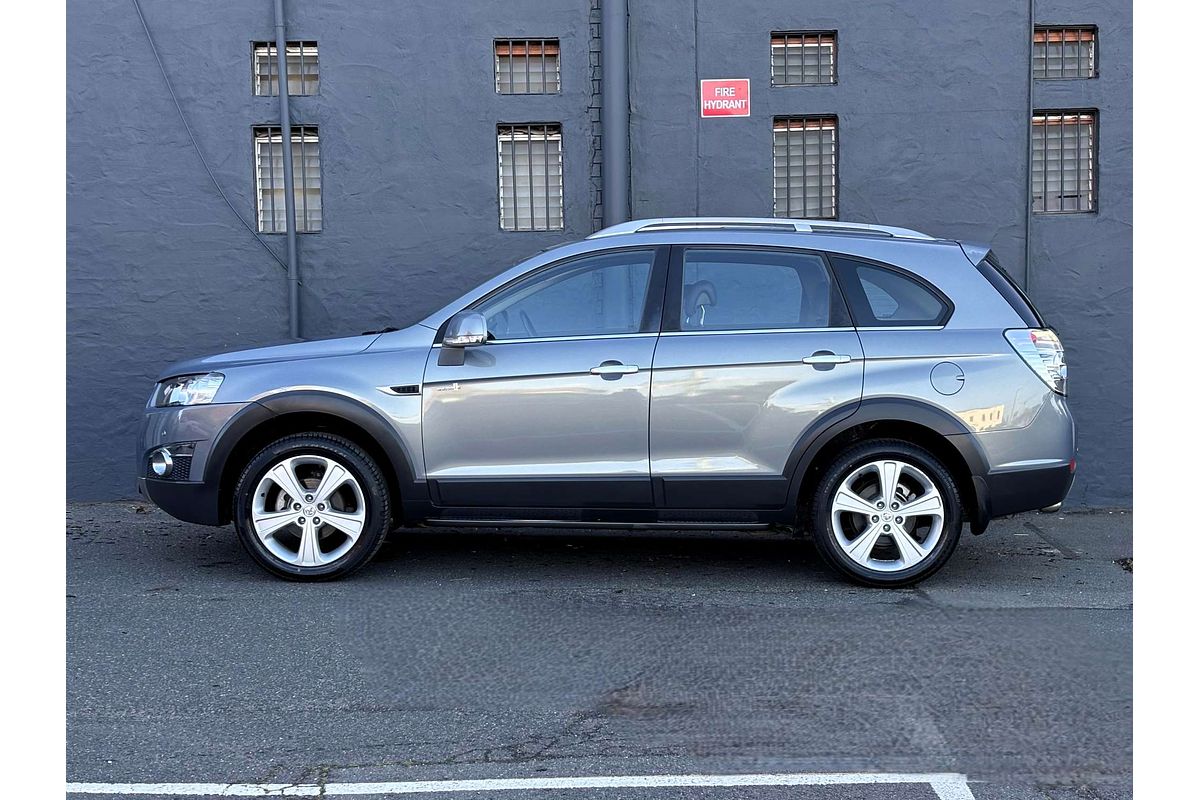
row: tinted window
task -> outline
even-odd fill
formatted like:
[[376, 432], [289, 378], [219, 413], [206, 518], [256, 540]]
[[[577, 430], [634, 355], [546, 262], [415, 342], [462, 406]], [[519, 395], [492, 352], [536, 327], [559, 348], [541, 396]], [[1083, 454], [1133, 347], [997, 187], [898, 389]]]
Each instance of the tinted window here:
[[1001, 265], [993, 253], [989, 252], [987, 256], [978, 265], [978, 269], [1007, 301], [1022, 319], [1027, 326], [1037, 328], [1046, 326], [1041, 317], [1025, 294]]
[[782, 252], [692, 249], [685, 253], [680, 304], [680, 326], [682, 330], [740, 330], [825, 327], [831, 325], [831, 282], [823, 260], [817, 255]]
[[654, 255], [654, 251], [628, 251], [584, 258], [549, 268], [505, 288], [476, 307], [487, 319], [489, 338], [504, 340], [549, 337], [634, 333], [640, 331]]
[[858, 326], [942, 325], [949, 316], [950, 307], [935, 291], [913, 276], [898, 270], [835, 256], [831, 258], [851, 306]]

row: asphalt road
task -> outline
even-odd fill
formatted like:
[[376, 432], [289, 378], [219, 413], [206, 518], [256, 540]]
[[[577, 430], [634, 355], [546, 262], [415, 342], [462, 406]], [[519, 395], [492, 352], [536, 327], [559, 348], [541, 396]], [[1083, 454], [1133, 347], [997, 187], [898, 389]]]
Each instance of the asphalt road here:
[[[948, 568], [918, 588], [885, 592], [846, 585], [823, 568], [810, 544], [775, 534], [405, 531], [357, 576], [334, 584], [300, 585], [276, 581], [249, 564], [230, 530], [188, 525], [132, 504], [69, 506], [67, 525], [67, 780], [86, 782], [250, 782], [330, 785], [341, 782], [680, 774], [872, 772], [965, 774], [975, 798], [1125, 798], [1131, 790], [1131, 574], [1116, 561], [1132, 554], [1132, 515], [1124, 512], [1025, 516], [999, 521], [982, 538], [966, 534]], [[445, 793], [436, 797], [676, 800], [680, 798], [933, 798], [928, 785], [577, 789]]]

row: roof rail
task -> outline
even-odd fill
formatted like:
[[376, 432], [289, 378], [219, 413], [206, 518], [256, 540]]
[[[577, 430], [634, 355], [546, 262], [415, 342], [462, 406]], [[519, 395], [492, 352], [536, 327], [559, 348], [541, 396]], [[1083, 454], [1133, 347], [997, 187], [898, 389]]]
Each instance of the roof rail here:
[[755, 230], [765, 232], [787, 232], [844, 235], [859, 235], [928, 240], [935, 240], [932, 236], [915, 230], [874, 224], [845, 222], [830, 220], [815, 220], [784, 218], [677, 217], [634, 220], [605, 228], [590, 235], [589, 239], [643, 232], [685, 231], [690, 230]]

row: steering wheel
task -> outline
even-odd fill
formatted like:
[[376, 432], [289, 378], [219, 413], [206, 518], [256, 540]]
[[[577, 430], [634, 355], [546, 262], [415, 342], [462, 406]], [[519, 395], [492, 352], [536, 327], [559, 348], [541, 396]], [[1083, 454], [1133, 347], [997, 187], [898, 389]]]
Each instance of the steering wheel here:
[[538, 335], [528, 315], [523, 309], [518, 312], [523, 325], [532, 338]]

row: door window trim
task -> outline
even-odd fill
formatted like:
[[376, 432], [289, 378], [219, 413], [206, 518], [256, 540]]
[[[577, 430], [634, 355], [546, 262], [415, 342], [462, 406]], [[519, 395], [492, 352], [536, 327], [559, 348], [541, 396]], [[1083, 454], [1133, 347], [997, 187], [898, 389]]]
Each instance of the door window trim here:
[[706, 336], [719, 335], [745, 335], [791, 333], [855, 332], [855, 328], [851, 326], [832, 326], [830, 327], [762, 328], [758, 329], [727, 329], [663, 331], [660, 335], [673, 337], [702, 335]]
[[633, 338], [659, 334], [664, 303], [670, 245], [648, 245], [627, 246], [590, 251], [573, 255], [541, 266], [517, 276], [450, 315], [439, 326], [433, 342], [433, 348], [441, 348], [447, 324], [455, 314], [475, 309], [495, 296], [513, 286], [549, 271], [583, 259], [627, 252], [645, 252], [653, 254], [639, 331], [620, 333], [575, 334], [560, 336], [516, 338], [486, 341], [483, 346], [491, 346], [504, 344], [624, 338]]
[[[751, 244], [684, 244], [671, 246], [670, 263], [662, 306], [663, 310], [661, 331], [663, 335], [692, 335], [825, 332], [853, 330], [853, 318], [830, 261], [823, 251], [804, 248]], [[681, 311], [683, 292], [683, 276], [685, 253], [690, 250], [723, 250], [817, 256], [822, 261], [829, 281], [831, 298], [830, 325], [822, 327], [765, 328], [725, 328], [717, 330], [683, 330], [681, 323]]]

